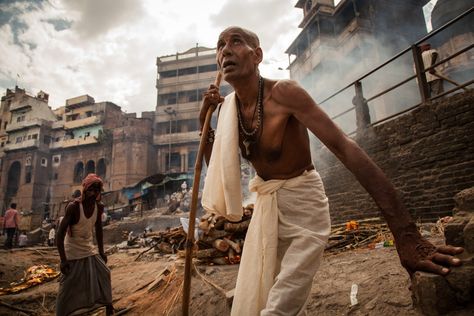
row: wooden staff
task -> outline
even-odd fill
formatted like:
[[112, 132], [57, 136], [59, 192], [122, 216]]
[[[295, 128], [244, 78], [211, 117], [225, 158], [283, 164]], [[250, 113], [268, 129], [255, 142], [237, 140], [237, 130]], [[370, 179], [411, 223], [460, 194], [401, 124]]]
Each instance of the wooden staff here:
[[[199, 188], [204, 152], [207, 142], [210, 123], [212, 115], [211, 106], [207, 111], [201, 137], [194, 170], [195, 171], [192, 189], [193, 188], [190, 212], [189, 215], [189, 224], [186, 241], [185, 270], [183, 288], [182, 316], [188, 316], [189, 310], [190, 291], [191, 283], [191, 273], [192, 253], [194, 242], [195, 219], [197, 208], [197, 203]], [[218, 71], [214, 84], [219, 88], [222, 77], [222, 73]]]
[[467, 92], [469, 89], [465, 87], [462, 86], [457, 82], [445, 76], [438, 73], [431, 74], [441, 79], [451, 83], [452, 84], [458, 87], [460, 87]]

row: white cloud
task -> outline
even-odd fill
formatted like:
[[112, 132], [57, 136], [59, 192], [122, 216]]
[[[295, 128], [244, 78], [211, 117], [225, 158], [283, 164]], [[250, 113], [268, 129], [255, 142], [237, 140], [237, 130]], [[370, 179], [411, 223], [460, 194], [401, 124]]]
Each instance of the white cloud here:
[[286, 77], [288, 72], [279, 70], [288, 66], [288, 59], [284, 52], [300, 31], [297, 27], [302, 15], [301, 10], [293, 7], [296, 1], [266, 0], [216, 0], [196, 1], [150, 0], [133, 1], [129, 0], [51, 0], [35, 7], [22, 1], [11, 3], [9, 12], [24, 28], [13, 29], [9, 22], [0, 26], [0, 89], [12, 88], [15, 84], [17, 72], [22, 76], [18, 85], [35, 95], [40, 89], [50, 94], [50, 105], [54, 108], [65, 104], [65, 99], [88, 93], [98, 101], [112, 101], [128, 112], [154, 111], [156, 104], [156, 57], [185, 51], [197, 44], [214, 48], [219, 32], [229, 25], [238, 25], [252, 29], [260, 36], [264, 54], [264, 62], [261, 66], [262, 75], [274, 77]]

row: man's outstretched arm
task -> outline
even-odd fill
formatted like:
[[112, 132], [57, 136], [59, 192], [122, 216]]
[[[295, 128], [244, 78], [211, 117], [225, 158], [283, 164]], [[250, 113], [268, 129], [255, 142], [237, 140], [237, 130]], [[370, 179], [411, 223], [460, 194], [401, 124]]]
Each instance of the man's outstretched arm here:
[[419, 270], [445, 275], [449, 272], [449, 267], [460, 265], [461, 261], [453, 256], [462, 252], [463, 248], [459, 247], [445, 246], [437, 248], [421, 236], [408, 211], [404, 206], [394, 187], [384, 173], [355, 142], [345, 135], [341, 129], [334, 123], [314, 101], [305, 90], [300, 87], [295, 81], [284, 81], [276, 85], [273, 92], [280, 103], [288, 106], [290, 112], [331, 150], [338, 158], [354, 175], [359, 182], [373, 198], [381, 210], [395, 239], [397, 249], [402, 265], [406, 268], [410, 275]]

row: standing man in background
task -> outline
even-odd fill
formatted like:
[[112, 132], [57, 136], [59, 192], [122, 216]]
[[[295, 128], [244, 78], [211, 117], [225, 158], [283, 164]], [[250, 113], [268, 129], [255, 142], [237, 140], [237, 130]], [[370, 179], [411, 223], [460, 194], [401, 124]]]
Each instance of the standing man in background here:
[[[82, 183], [83, 188], [81, 197], [68, 204], [64, 217], [59, 226], [57, 236], [57, 245], [60, 258], [60, 267], [62, 275], [60, 283], [56, 306], [56, 312], [58, 316], [89, 312], [105, 305], [107, 315], [113, 315], [110, 269], [106, 266], [107, 260], [103, 245], [103, 234], [101, 217], [104, 207], [100, 202], [103, 182], [96, 174], [88, 174]], [[93, 235], [94, 227], [97, 247], [93, 243]]]
[[7, 237], [4, 246], [5, 249], [12, 249], [13, 245], [13, 241], [15, 234], [18, 229], [19, 223], [19, 214], [17, 210], [16, 209], [17, 205], [16, 203], [12, 203], [9, 208], [6, 212], [4, 217], [3, 230], [4, 235], [6, 231]]
[[[441, 77], [437, 76], [438, 72], [435, 67], [426, 72], [425, 71], [426, 79], [428, 85], [429, 97], [433, 97], [440, 94], [444, 92], [443, 81]], [[438, 54], [437, 50], [433, 49], [429, 43], [425, 43], [420, 46], [422, 53], [422, 58], [425, 69], [432, 67], [437, 62], [439, 54]]]

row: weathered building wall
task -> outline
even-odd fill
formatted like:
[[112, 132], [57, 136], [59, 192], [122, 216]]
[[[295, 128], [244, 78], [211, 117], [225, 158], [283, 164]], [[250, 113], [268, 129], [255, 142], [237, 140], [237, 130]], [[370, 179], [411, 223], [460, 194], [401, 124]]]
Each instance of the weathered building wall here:
[[[52, 152], [53, 156], [60, 156], [58, 163], [53, 164], [52, 169], [51, 191], [52, 199], [52, 204], [59, 204], [63, 201], [70, 198], [72, 194], [75, 190], [82, 190], [81, 183], [86, 171], [85, 168], [89, 161], [93, 161], [96, 168], [96, 171], [100, 159], [105, 159], [106, 165], [108, 168], [109, 163], [111, 160], [111, 144], [99, 144], [95, 145], [78, 146], [62, 149]], [[76, 165], [82, 161], [84, 168], [83, 175], [80, 179], [80, 181], [74, 181], [74, 173]], [[107, 168], [104, 180], [104, 188], [107, 192], [109, 189], [108, 180], [110, 176], [110, 170]]]
[[139, 181], [155, 172], [153, 154], [153, 123], [152, 119], [141, 119], [128, 117], [124, 122], [124, 126], [113, 129], [112, 170], [112, 178], [110, 178], [110, 190], [117, 190], [121, 189], [125, 186]]
[[[451, 213], [454, 205], [453, 196], [461, 190], [474, 186], [474, 92], [459, 94], [418, 108], [413, 111], [382, 125], [370, 128], [364, 135], [359, 136], [356, 140], [386, 173], [400, 192], [407, 207], [415, 219], [433, 220]], [[330, 202], [332, 222], [342, 222], [346, 220], [380, 216], [377, 206], [352, 175], [325, 147], [320, 150], [314, 160], [317, 168], [323, 179]]]
[[[0, 194], [2, 201], [9, 190], [8, 186], [12, 184], [12, 180], [17, 183], [16, 193], [7, 201], [5, 207], [12, 203], [17, 203], [20, 210], [29, 211], [33, 211], [37, 214], [42, 214], [49, 196], [48, 192], [50, 181], [49, 175], [51, 168], [49, 163], [50, 159], [50, 153], [36, 150], [31, 152], [19, 151], [10, 152], [5, 158], [4, 167], [2, 170], [2, 178], [7, 180], [2, 182]], [[9, 174], [13, 165], [18, 165], [20, 169], [19, 173]], [[17, 179], [10, 179], [14, 177]]]

